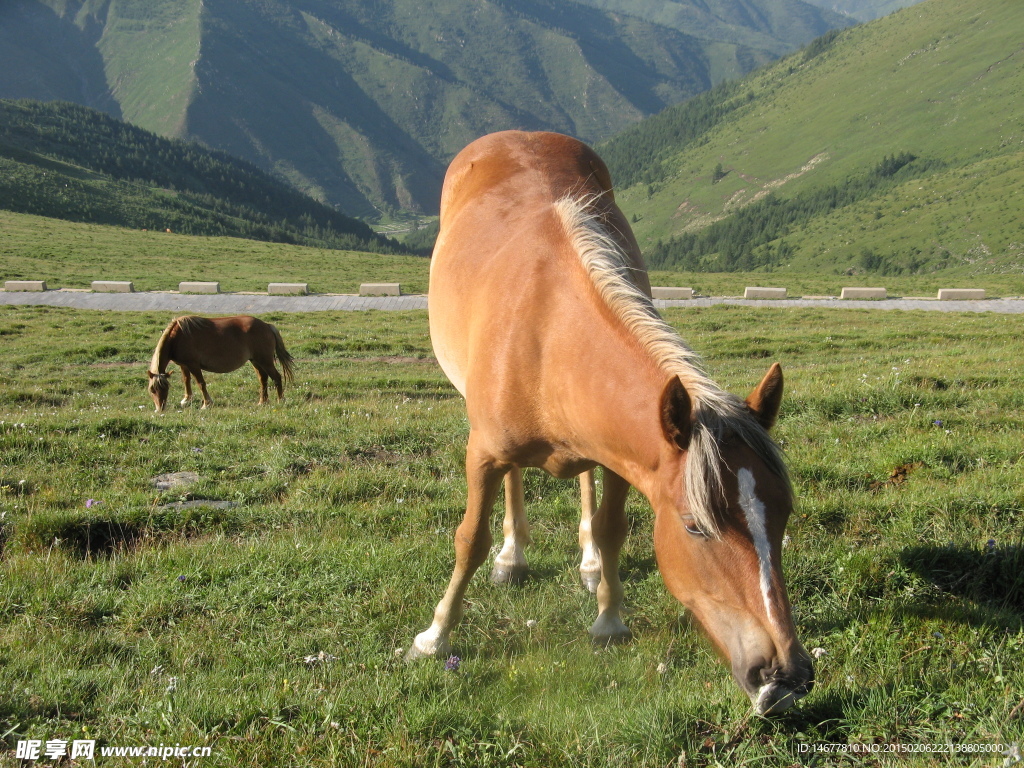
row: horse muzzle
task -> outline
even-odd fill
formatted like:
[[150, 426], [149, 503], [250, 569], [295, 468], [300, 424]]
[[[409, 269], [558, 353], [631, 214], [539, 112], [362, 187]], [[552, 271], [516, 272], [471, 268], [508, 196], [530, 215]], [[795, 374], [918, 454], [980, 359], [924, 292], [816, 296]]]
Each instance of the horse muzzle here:
[[809, 693], [814, 681], [809, 681], [803, 685], [791, 687], [782, 682], [774, 682], [766, 684], [750, 697], [756, 714], [762, 716], [771, 716], [779, 714], [790, 708], [795, 702]]

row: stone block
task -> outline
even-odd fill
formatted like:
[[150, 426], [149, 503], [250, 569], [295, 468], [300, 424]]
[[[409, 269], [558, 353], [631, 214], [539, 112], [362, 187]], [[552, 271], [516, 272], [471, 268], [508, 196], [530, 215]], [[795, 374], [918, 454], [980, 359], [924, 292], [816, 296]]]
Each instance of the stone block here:
[[389, 296], [401, 296], [400, 283], [364, 283], [360, 285], [359, 296], [378, 296], [382, 295]]
[[95, 292], [124, 293], [130, 293], [134, 292], [133, 282], [129, 281], [101, 281], [92, 281], [91, 285], [91, 289]]
[[841, 291], [840, 299], [883, 299], [887, 298], [887, 290], [883, 288], [855, 287], [844, 287]]
[[9, 292], [22, 291], [46, 291], [47, 289], [45, 281], [39, 281], [25, 280], [19, 281], [5, 281], [5, 290]]
[[267, 291], [269, 295], [307, 295], [309, 291], [308, 283], [270, 283]]
[[679, 300], [677, 299], [687, 300], [693, 298], [693, 289], [680, 287], [652, 287], [652, 298], [657, 299]]
[[979, 300], [985, 298], [985, 289], [938, 289], [937, 300]]
[[745, 287], [744, 299], [783, 299], [787, 298], [787, 288], [763, 287]]
[[208, 294], [220, 294], [220, 286], [219, 282], [180, 282], [178, 288], [179, 293]]

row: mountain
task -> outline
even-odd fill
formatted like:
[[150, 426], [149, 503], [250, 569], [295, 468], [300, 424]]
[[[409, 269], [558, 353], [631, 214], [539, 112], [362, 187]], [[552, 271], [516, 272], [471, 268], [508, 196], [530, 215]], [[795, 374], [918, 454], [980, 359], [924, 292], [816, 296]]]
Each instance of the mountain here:
[[923, 0], [808, 0], [806, 1], [821, 8], [849, 16], [863, 22], [870, 21], [922, 1]]
[[256, 163], [324, 202], [360, 216], [375, 216], [382, 210], [436, 210], [443, 171], [454, 153], [479, 135], [502, 128], [551, 129], [597, 141], [731, 77], [744, 73], [845, 20], [797, 0], [676, 0], [666, 4], [676, 13], [659, 21], [651, 0], [592, 1], [550, 0], [184, 0], [6, 0], [0, 4], [0, 97], [68, 100], [90, 106], [165, 136], [192, 139]]
[[68, 220], [194, 234], [232, 236], [260, 240], [385, 253], [405, 252], [401, 245], [375, 234], [366, 224], [348, 217], [294, 189], [251, 164], [190, 142], [163, 138], [92, 109], [65, 102], [0, 101], [0, 209]]
[[[605, 10], [628, 14], [649, 22], [669, 27], [703, 41], [740, 46], [740, 55], [770, 54], [772, 59], [792, 51], [831, 29], [849, 26], [854, 22], [852, 15], [834, 10], [825, 5], [824, 0], [577, 0], [584, 4]], [[873, 0], [877, 2], [897, 3], [901, 0]], [[916, 0], [902, 0], [905, 5]], [[749, 68], [734, 75], [743, 75]]]
[[1017, 0], [928, 0], [865, 25], [827, 34], [803, 50], [737, 82], [725, 84], [631, 128], [599, 148], [611, 168], [618, 196], [653, 267], [706, 270], [801, 268], [841, 272], [916, 273], [955, 268], [973, 271], [1024, 271], [1024, 236], [1016, 200], [1024, 200], [1024, 57], [1019, 31], [1024, 28], [1024, 5]]

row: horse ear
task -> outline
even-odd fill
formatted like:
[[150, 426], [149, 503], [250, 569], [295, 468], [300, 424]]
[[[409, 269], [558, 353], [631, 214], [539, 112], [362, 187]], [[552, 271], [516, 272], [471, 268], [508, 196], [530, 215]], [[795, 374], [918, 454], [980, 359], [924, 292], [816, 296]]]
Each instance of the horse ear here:
[[686, 450], [689, 444], [691, 433], [691, 418], [692, 404], [691, 399], [679, 378], [675, 376], [668, 383], [661, 397], [661, 423], [666, 438], [682, 450]]
[[151, 370], [147, 370], [148, 377], [150, 380], [153, 379], [156, 375]]
[[763, 427], [768, 431], [775, 424], [780, 407], [783, 391], [783, 378], [781, 366], [776, 362], [771, 367], [760, 383], [746, 399], [746, 403]]

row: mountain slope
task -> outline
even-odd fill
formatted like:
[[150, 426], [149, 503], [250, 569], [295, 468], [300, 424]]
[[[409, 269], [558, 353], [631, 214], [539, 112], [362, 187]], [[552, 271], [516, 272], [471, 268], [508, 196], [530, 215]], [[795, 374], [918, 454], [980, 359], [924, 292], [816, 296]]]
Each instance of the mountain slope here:
[[873, 23], [829, 35], [771, 67], [639, 125], [601, 148], [620, 184], [619, 201], [636, 220], [634, 225], [652, 264], [704, 269], [797, 266], [820, 268], [919, 271], [954, 266], [1019, 269], [1024, 234], [1008, 203], [1024, 185], [1024, 68], [1024, 47], [1017, 32], [1024, 27], [1024, 6], [1014, 0], [980, 0], [967, 6], [953, 0], [929, 0]]
[[850, 16], [862, 22], [870, 21], [922, 1], [923, 0], [807, 0], [807, 2], [822, 8]]
[[0, 209], [77, 221], [158, 230], [168, 229], [185, 234], [226, 235], [261, 240], [390, 253], [403, 251], [396, 243], [374, 234], [365, 223], [349, 218], [308, 197], [250, 164], [189, 142], [166, 139], [88, 108], [66, 102], [0, 101]]
[[372, 4], [360, 0], [14, 0], [0, 4], [0, 96], [71, 100], [101, 109], [163, 135], [195, 139], [261, 165], [321, 200], [360, 215], [373, 215], [380, 209], [435, 210], [444, 166], [461, 147], [483, 133], [504, 128], [551, 129], [597, 141], [729, 77], [744, 73], [819, 32], [830, 16], [796, 0], [716, 0], [702, 17], [701, 38], [646, 19], [638, 0], [607, 10], [571, 0], [402, 0]]

